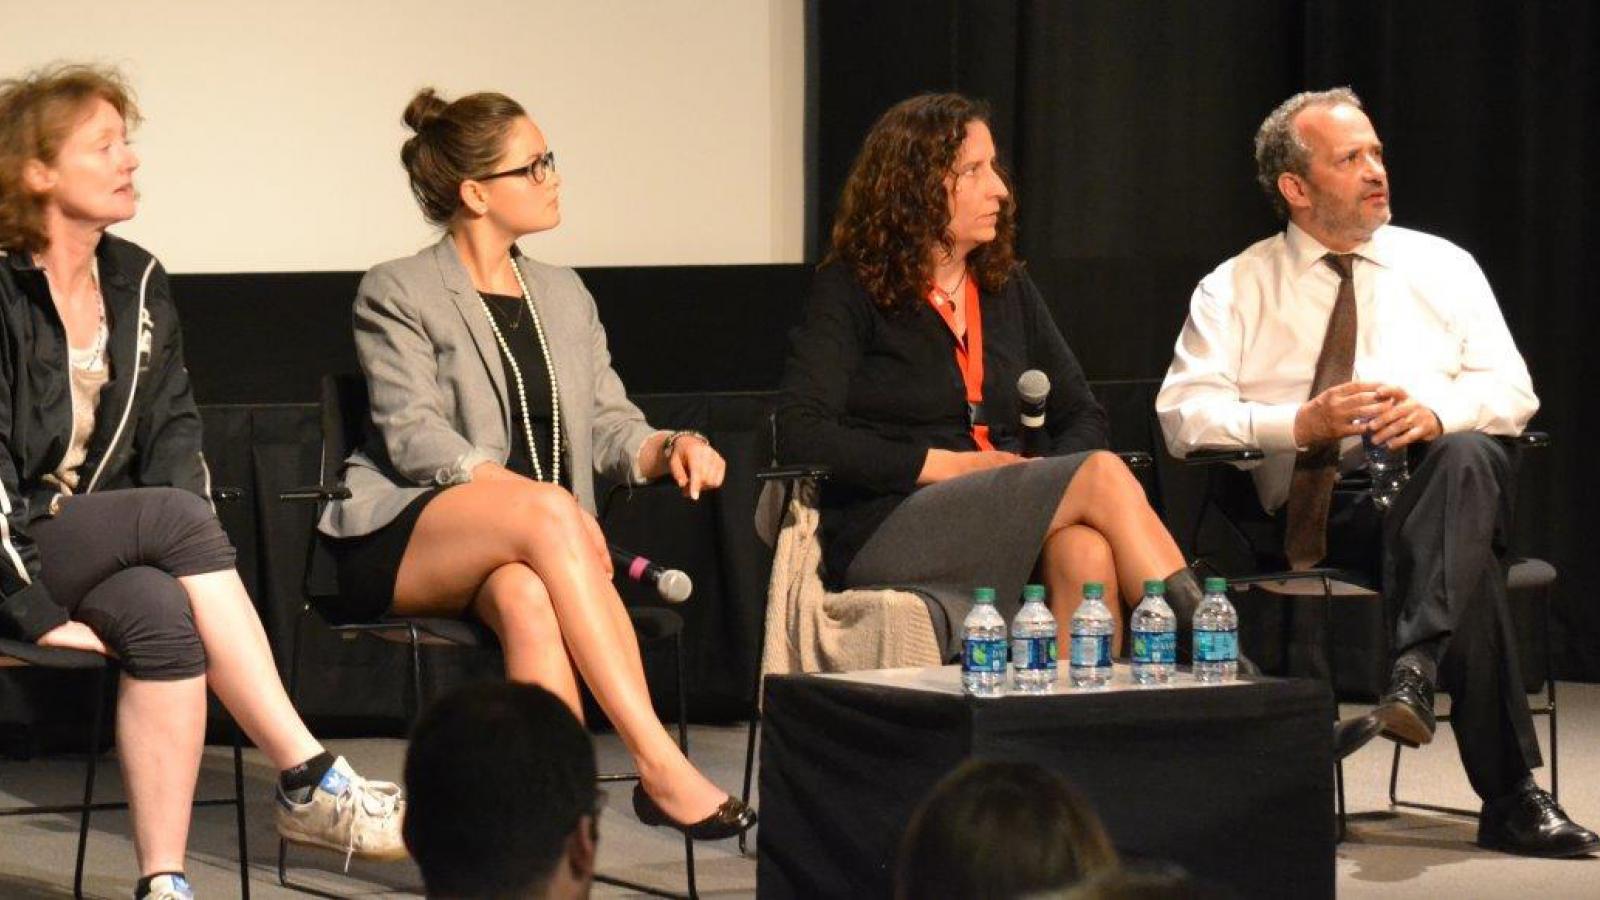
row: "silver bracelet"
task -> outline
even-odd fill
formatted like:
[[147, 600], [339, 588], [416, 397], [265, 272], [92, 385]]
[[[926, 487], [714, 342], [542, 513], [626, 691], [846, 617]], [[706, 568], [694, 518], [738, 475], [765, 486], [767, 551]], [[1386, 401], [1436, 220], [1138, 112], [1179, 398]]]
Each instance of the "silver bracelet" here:
[[684, 437], [692, 437], [697, 438], [706, 443], [708, 447], [712, 444], [704, 434], [697, 431], [685, 429], [686, 430], [676, 430], [669, 433], [662, 446], [663, 459], [670, 459], [677, 441]]

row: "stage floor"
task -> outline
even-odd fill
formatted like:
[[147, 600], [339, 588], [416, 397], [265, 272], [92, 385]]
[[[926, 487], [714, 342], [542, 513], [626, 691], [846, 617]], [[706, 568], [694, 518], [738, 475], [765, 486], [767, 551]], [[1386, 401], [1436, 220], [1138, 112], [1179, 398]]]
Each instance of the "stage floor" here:
[[[1592, 880], [1600, 873], [1600, 859], [1553, 861], [1519, 859], [1476, 849], [1474, 820], [1422, 811], [1392, 811], [1386, 801], [1391, 744], [1379, 739], [1346, 762], [1347, 796], [1353, 816], [1350, 837], [1338, 847], [1337, 888], [1340, 898], [1418, 896], [1559, 898], [1593, 896]], [[15, 900], [69, 897], [77, 823], [64, 817], [0, 820], [0, 897]], [[1600, 684], [1560, 684], [1562, 804], [1582, 824], [1600, 827]], [[640, 826], [631, 814], [627, 785], [617, 785], [601, 822], [600, 861], [602, 872], [682, 890], [682, 844], [672, 832]], [[339, 873], [341, 856], [299, 850], [297, 877], [322, 889], [366, 899], [420, 895], [421, 879], [412, 864], [353, 864], [349, 875]], [[198, 810], [191, 836], [189, 874], [203, 898], [234, 897], [238, 888], [231, 809]], [[1404, 754], [1401, 797], [1439, 804], [1477, 806], [1462, 772], [1449, 729], [1444, 727], [1431, 747]], [[122, 899], [130, 895], [135, 873], [126, 813], [99, 813], [92, 822], [86, 883], [88, 896]], [[277, 886], [270, 786], [273, 775], [260, 755], [251, 750], [246, 754], [253, 898], [304, 897]], [[0, 763], [0, 806], [20, 802], [69, 802], [81, 793], [81, 762], [55, 759]], [[734, 841], [701, 846], [696, 854], [702, 894], [744, 898], [755, 893], [755, 856], [740, 857]], [[738, 726], [693, 728], [693, 755], [719, 785], [738, 787], [746, 732]], [[366, 775], [383, 778], [399, 777], [404, 743], [387, 739], [333, 741], [329, 747], [350, 757]], [[200, 790], [226, 791], [230, 770], [226, 748], [209, 748]], [[602, 769], [627, 763], [614, 734], [599, 737]], [[120, 798], [115, 766], [103, 767], [103, 799]], [[595, 897], [634, 896], [628, 892], [597, 884]], [[1543, 718], [1536, 719], [1542, 745], [1548, 748]], [[1538, 774], [1548, 786], [1548, 767]]]

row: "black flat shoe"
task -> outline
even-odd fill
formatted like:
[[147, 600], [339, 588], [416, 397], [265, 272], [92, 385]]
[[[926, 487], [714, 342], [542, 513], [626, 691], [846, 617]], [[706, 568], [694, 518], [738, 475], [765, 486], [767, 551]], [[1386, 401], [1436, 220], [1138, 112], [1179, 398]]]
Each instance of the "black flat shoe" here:
[[1410, 747], [1415, 747], [1432, 742], [1436, 726], [1436, 718], [1433, 707], [1434, 689], [1422, 673], [1408, 664], [1395, 667], [1388, 691], [1384, 694], [1373, 714], [1381, 723], [1384, 736]]
[[671, 819], [645, 791], [641, 784], [636, 784], [632, 796], [632, 802], [635, 813], [640, 822], [647, 825], [670, 827], [695, 840], [720, 840], [735, 837], [757, 824], [757, 812], [739, 799], [729, 796], [712, 814], [697, 822], [686, 825]]
[[1336, 760], [1342, 760], [1370, 742], [1382, 729], [1382, 723], [1371, 713], [1341, 721], [1334, 725], [1333, 736]]
[[1600, 850], [1600, 836], [1572, 821], [1549, 793], [1537, 788], [1532, 788], [1484, 805], [1480, 814], [1477, 843], [1484, 848], [1533, 857], [1564, 858], [1587, 855]]

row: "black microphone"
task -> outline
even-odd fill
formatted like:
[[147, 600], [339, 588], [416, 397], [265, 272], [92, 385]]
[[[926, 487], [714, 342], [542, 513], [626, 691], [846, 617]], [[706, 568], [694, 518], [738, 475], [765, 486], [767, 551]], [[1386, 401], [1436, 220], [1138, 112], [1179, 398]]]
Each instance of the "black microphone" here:
[[608, 544], [610, 555], [616, 567], [630, 580], [653, 587], [663, 600], [673, 603], [681, 602], [689, 598], [693, 589], [691, 578], [681, 570], [665, 568], [646, 558], [613, 545]]
[[1017, 385], [1020, 401], [1020, 416], [1023, 433], [1024, 456], [1041, 456], [1048, 447], [1047, 437], [1044, 431], [1046, 420], [1046, 403], [1051, 386], [1048, 376], [1038, 369], [1029, 369], [1019, 377]]

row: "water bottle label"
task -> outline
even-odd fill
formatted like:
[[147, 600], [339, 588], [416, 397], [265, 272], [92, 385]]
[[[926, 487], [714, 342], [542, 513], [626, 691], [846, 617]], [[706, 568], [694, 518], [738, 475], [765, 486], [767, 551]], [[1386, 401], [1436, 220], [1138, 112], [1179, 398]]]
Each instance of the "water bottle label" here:
[[1194, 631], [1194, 662], [1212, 662], [1219, 663], [1236, 661], [1238, 654], [1237, 632], [1230, 630], [1225, 631]]
[[963, 670], [967, 672], [980, 672], [1005, 673], [1007, 660], [1007, 642], [1003, 639], [969, 639], [963, 641]]
[[1176, 633], [1168, 631], [1150, 632], [1135, 630], [1133, 634], [1132, 649], [1132, 660], [1137, 663], [1174, 663], [1176, 658]]
[[1074, 635], [1071, 640], [1071, 665], [1078, 668], [1111, 668], [1111, 634], [1091, 635]]
[[1014, 637], [1011, 649], [1013, 666], [1019, 670], [1047, 670], [1052, 671], [1056, 669], [1058, 656], [1057, 641], [1054, 636]]

